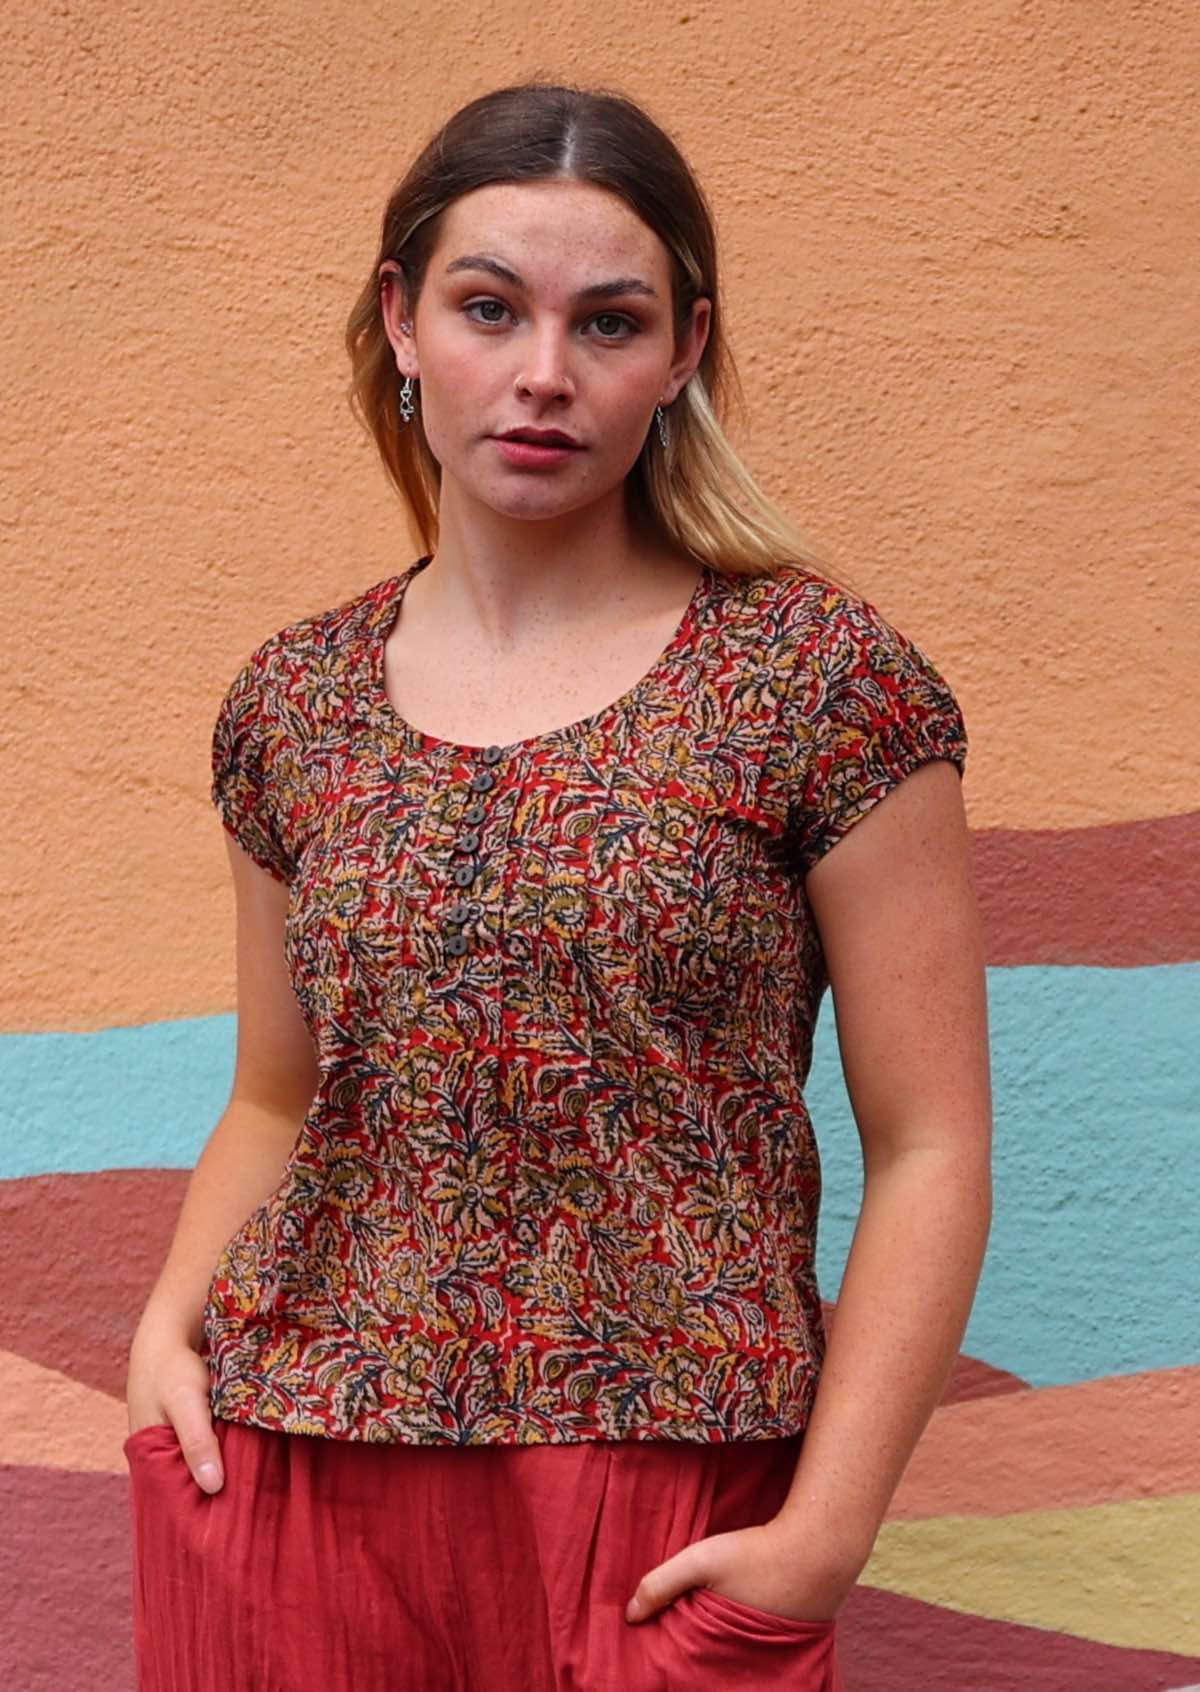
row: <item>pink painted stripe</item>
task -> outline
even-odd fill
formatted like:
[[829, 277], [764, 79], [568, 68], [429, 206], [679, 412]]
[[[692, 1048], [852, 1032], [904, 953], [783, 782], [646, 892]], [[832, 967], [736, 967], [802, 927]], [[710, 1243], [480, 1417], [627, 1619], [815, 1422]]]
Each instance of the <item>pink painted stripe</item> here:
[[936, 1410], [892, 1499], [888, 1520], [925, 1519], [949, 1514], [984, 1516], [1087, 1506], [1200, 1491], [1200, 1365], [1109, 1378], [990, 1397]]

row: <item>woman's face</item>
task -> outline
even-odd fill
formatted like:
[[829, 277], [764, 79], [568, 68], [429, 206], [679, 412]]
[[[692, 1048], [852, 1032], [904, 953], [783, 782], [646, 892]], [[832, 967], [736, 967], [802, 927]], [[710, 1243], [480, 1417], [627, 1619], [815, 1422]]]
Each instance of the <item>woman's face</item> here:
[[[401, 374], [419, 378], [419, 404], [426, 437], [445, 477], [455, 478], [464, 492], [498, 512], [520, 517], [550, 517], [577, 509], [619, 488], [641, 452], [658, 403], [669, 404], [697, 366], [707, 337], [711, 305], [706, 299], [695, 302], [690, 336], [676, 349], [671, 314], [669, 254], [659, 237], [615, 193], [570, 179], [490, 185], [461, 196], [446, 209], [411, 329], [405, 327], [407, 316], [394, 260], [382, 265], [384, 319]], [[520, 427], [562, 430], [579, 447], [554, 463], [518, 463], [497, 444], [497, 436]]]

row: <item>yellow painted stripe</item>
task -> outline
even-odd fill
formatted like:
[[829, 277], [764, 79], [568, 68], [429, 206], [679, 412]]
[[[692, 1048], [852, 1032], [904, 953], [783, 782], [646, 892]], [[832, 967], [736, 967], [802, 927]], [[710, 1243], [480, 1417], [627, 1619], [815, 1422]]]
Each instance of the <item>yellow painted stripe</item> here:
[[1048, 1629], [1114, 1646], [1200, 1654], [1200, 1492], [1093, 1506], [984, 1517], [947, 1516], [926, 1520], [885, 1522], [861, 1578], [863, 1583], [969, 1614]]

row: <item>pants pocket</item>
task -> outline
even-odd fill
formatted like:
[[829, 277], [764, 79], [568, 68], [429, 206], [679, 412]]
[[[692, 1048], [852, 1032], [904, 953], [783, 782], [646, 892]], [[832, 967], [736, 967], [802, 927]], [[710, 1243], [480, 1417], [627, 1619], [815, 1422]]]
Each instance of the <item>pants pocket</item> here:
[[670, 1643], [669, 1667], [678, 1677], [678, 1692], [724, 1692], [739, 1688], [763, 1692], [777, 1687], [792, 1692], [841, 1692], [842, 1684], [836, 1661], [837, 1619], [799, 1620], [770, 1613], [702, 1587], [685, 1590], [661, 1616]]
[[818, 1641], [837, 1627], [836, 1618], [822, 1619], [807, 1619], [791, 1618], [766, 1611], [699, 1585], [689, 1590], [688, 1596], [697, 1604], [750, 1634], [794, 1637], [803, 1641]]
[[169, 1423], [152, 1423], [147, 1424], [128, 1435], [123, 1443], [122, 1451], [128, 1460], [140, 1453], [143, 1448], [154, 1445], [161, 1440], [174, 1441], [176, 1437], [174, 1426]]

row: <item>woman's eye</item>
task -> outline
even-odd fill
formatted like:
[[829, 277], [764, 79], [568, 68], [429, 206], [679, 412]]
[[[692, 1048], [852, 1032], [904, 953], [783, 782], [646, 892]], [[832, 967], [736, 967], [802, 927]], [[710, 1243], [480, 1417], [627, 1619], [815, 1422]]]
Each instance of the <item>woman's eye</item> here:
[[[616, 313], [601, 313], [593, 320], [598, 323], [605, 321], [628, 329], [632, 335], [638, 331], [638, 325], [628, 318]], [[610, 339], [619, 337], [603, 333], [602, 338]]]
[[[501, 302], [495, 299], [483, 299], [470, 302], [463, 308], [466, 312], [492, 306], [498, 307], [502, 312], [506, 309]], [[492, 317], [482, 319], [488, 323], [496, 323], [500, 319]]]
[[[615, 325], [617, 332], [601, 332], [600, 338], [612, 340], [628, 338], [620, 333], [622, 329], [627, 330], [629, 337], [638, 332], [639, 325], [621, 313], [599, 313], [589, 321], [599, 324]], [[496, 308], [501, 315], [509, 309], [502, 302], [494, 298], [485, 298], [467, 302], [462, 309], [467, 313], [478, 311], [482, 312], [489, 308]], [[493, 316], [489, 315], [474, 320], [491, 325], [496, 325], [502, 321], [502, 316]]]

